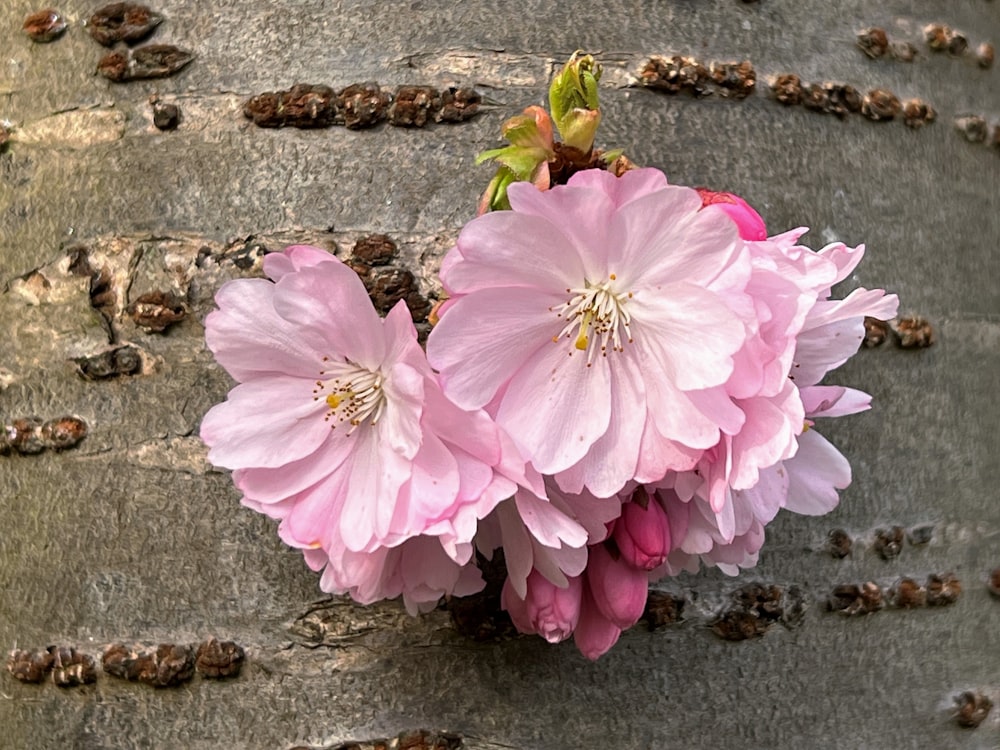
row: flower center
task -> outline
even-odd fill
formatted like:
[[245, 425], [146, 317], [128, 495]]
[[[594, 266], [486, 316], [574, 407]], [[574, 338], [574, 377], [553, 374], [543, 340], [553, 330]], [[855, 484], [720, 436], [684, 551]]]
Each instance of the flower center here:
[[630, 327], [631, 317], [627, 309], [627, 303], [633, 292], [616, 292], [613, 287], [617, 276], [611, 273], [608, 280], [598, 284], [587, 281], [585, 288], [567, 289], [567, 293], [572, 295], [566, 303], [549, 308], [565, 321], [564, 327], [552, 340], [557, 343], [564, 338], [574, 338], [574, 349], [587, 352], [587, 361], [589, 366], [596, 350], [606, 357], [610, 346], [611, 351], [624, 351], [623, 341], [632, 342]]
[[368, 422], [373, 426], [378, 422], [385, 410], [386, 397], [383, 388], [383, 376], [378, 372], [373, 372], [347, 361], [335, 362], [324, 356], [323, 360], [325, 369], [320, 372], [321, 379], [316, 381], [313, 391], [313, 400], [318, 401], [322, 398], [329, 408], [323, 420], [332, 422], [331, 429], [336, 429], [338, 425], [345, 422], [349, 423], [348, 435], [364, 422]]

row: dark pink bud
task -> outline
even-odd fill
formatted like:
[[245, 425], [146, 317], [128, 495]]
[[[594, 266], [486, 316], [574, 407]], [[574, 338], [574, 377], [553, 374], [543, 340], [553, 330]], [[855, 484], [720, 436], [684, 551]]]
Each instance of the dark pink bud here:
[[662, 565], [670, 551], [671, 543], [670, 526], [666, 513], [657, 501], [647, 495], [645, 490], [640, 487], [633, 496], [632, 500], [622, 506], [622, 513], [615, 526], [613, 537], [624, 561], [633, 566], [649, 572]]
[[760, 241], [767, 238], [766, 224], [762, 218], [745, 200], [731, 193], [716, 192], [703, 188], [696, 188], [702, 199], [703, 207], [714, 205], [723, 210], [736, 224], [741, 238], [750, 241]]
[[571, 635], [579, 620], [583, 587], [581, 577], [570, 578], [567, 588], [561, 588], [550, 582], [536, 570], [532, 570], [527, 579], [527, 591], [525, 600], [520, 599], [514, 590], [509, 578], [504, 585], [501, 596], [501, 606], [506, 609], [519, 632], [530, 634], [537, 633], [551, 643], [557, 643]]
[[591, 660], [595, 660], [608, 651], [617, 641], [622, 631], [601, 613], [589, 592], [585, 590], [583, 596], [579, 621], [574, 634], [574, 639], [577, 647], [585, 657]]
[[586, 573], [589, 589], [595, 604], [602, 614], [616, 626], [624, 630], [633, 625], [643, 613], [647, 596], [648, 582], [646, 571], [631, 566], [622, 559], [614, 559], [604, 543], [590, 546]]

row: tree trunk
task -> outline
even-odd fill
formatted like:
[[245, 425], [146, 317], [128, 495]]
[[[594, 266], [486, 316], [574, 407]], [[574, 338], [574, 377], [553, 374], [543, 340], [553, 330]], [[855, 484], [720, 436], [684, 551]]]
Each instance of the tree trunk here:
[[[1000, 295], [996, 269], [1000, 218], [1000, 150], [990, 145], [1000, 110], [1000, 71], [976, 66], [978, 44], [1000, 41], [1000, 12], [990, 0], [963, 0], [917, 10], [901, 0], [827, 3], [621, 0], [574, 6], [558, 3], [163, 0], [154, 9], [166, 17], [150, 41], [194, 51], [195, 61], [171, 77], [116, 84], [94, 73], [105, 51], [83, 27], [99, 3], [64, 2], [69, 30], [47, 45], [31, 41], [20, 26], [38, 3], [0, 0], [0, 117], [13, 125], [0, 161], [0, 417], [10, 427], [18, 418], [79, 416], [90, 431], [76, 447], [0, 455], [0, 646], [30, 650], [65, 644], [99, 659], [108, 644], [195, 644], [213, 635], [245, 647], [247, 663], [236, 680], [193, 679], [181, 687], [157, 689], [100, 674], [93, 685], [67, 689], [0, 678], [0, 744], [13, 748], [328, 748], [395, 737], [397, 746], [487, 748], [956, 747], [996, 743], [1000, 708], [975, 729], [961, 728], [952, 715], [955, 697], [970, 689], [1000, 703], [1000, 605], [986, 583], [1000, 561], [998, 406], [992, 379], [1000, 369]], [[635, 163], [662, 168], [673, 182], [739, 193], [761, 211], [772, 234], [806, 224], [808, 245], [867, 243], [868, 255], [846, 286], [882, 287], [901, 295], [901, 313], [925, 316], [937, 341], [925, 350], [886, 345], [864, 351], [829, 379], [873, 393], [875, 408], [824, 430], [852, 461], [854, 480], [834, 514], [814, 519], [784, 513], [771, 525], [758, 567], [732, 579], [712, 570], [663, 582], [659, 589], [685, 601], [679, 622], [629, 631], [609, 654], [592, 664], [568, 644], [499, 635], [483, 643], [460, 633], [446, 608], [414, 620], [395, 601], [367, 607], [324, 596], [300, 555], [278, 541], [274, 523], [241, 506], [228, 474], [211, 468], [197, 434], [201, 417], [233, 384], [205, 348], [203, 321], [223, 280], [259, 274], [262, 253], [305, 241], [349, 257], [358, 237], [386, 233], [399, 249], [380, 293], [409, 293], [418, 308], [435, 295], [435, 270], [492, 175], [473, 156], [499, 144], [499, 124], [529, 105], [543, 103], [551, 72], [579, 47], [603, 62], [601, 147], [622, 147]], [[405, 84], [476, 87], [485, 100], [470, 121], [414, 127], [260, 129], [242, 115], [248, 97], [302, 83], [341, 87], [374, 79], [389, 91]], [[781, 105], [767, 82], [783, 72], [926, 100], [938, 119], [921, 128]], [[678, 54], [720, 62], [752, 61], [757, 88], [748, 98], [663, 94], [635, 85], [649, 56]], [[856, 618], [825, 610], [835, 586], [873, 581], [887, 595], [900, 578], [954, 573], [965, 590], [953, 606], [886, 609]], [[731, 606], [731, 592], [752, 583], [780, 586], [785, 617], [760, 637], [730, 643], [709, 626]], [[869, 59], [856, 44], [856, 32], [871, 25], [917, 48], [915, 60]], [[933, 21], [966, 32], [968, 53], [931, 52], [922, 28]], [[182, 109], [176, 131], [154, 128], [152, 96]], [[953, 120], [979, 114], [988, 121], [987, 143], [968, 141]], [[876, 553], [878, 531], [898, 526], [909, 534], [895, 556]], [[844, 560], [829, 554], [828, 533], [844, 529], [855, 544]], [[152, 291], [176, 295], [139, 311], [132, 304]], [[147, 331], [149, 322], [188, 313], [161, 333]]]

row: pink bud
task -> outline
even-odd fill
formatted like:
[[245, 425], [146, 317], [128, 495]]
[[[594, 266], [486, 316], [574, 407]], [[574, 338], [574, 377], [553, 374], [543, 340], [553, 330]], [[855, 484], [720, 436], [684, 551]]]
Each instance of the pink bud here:
[[623, 560], [634, 567], [650, 571], [662, 565], [671, 549], [671, 539], [669, 521], [664, 510], [654, 498], [650, 498], [641, 486], [633, 495], [632, 501], [622, 505], [622, 513], [615, 526], [613, 535]]
[[589, 556], [586, 571], [589, 590], [599, 611], [616, 626], [624, 630], [633, 625], [643, 613], [647, 597], [648, 584], [647, 573], [626, 563], [623, 559], [614, 559], [604, 543], [588, 547]]
[[537, 633], [551, 643], [557, 643], [571, 635], [579, 620], [581, 599], [583, 588], [581, 577], [569, 578], [569, 586], [561, 588], [550, 582], [536, 570], [532, 570], [527, 579], [527, 594], [524, 600], [520, 599], [514, 590], [509, 578], [505, 583], [501, 595], [501, 604], [508, 612], [518, 631], [526, 634]]
[[736, 224], [741, 238], [750, 241], [760, 241], [767, 239], [766, 225], [762, 218], [745, 200], [731, 193], [716, 192], [703, 188], [696, 188], [702, 199], [703, 207], [714, 205], [723, 210]]
[[617, 641], [622, 631], [613, 623], [601, 614], [589, 592], [585, 590], [583, 596], [579, 621], [574, 634], [574, 639], [577, 647], [585, 657], [591, 660], [595, 660], [609, 650]]

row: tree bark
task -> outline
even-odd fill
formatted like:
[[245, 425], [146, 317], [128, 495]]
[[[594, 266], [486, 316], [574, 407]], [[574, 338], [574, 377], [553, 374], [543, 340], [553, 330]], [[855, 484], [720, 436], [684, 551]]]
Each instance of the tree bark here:
[[[1000, 294], [996, 271], [1000, 216], [1000, 149], [963, 139], [953, 118], [976, 113], [994, 126], [1000, 114], [1000, 71], [977, 67], [974, 54], [933, 53], [923, 40], [923, 25], [937, 21], [966, 32], [971, 46], [1000, 39], [1000, 14], [990, 0], [963, 0], [917, 10], [902, 0], [829, 3], [614, 0], [601, 4], [452, 2], [162, 1], [154, 7], [166, 17], [150, 41], [190, 49], [196, 60], [171, 78], [115, 84], [95, 74], [102, 49], [82, 25], [98, 5], [66, 1], [67, 33], [46, 45], [30, 41], [20, 25], [38, 7], [22, 0], [0, 0], [0, 117], [13, 125], [0, 164], [0, 419], [82, 417], [90, 432], [75, 448], [0, 456], [0, 646], [25, 650], [65, 644], [98, 658], [111, 642], [195, 644], [213, 635], [244, 646], [248, 661], [236, 681], [195, 680], [162, 690], [101, 675], [91, 686], [62, 689], [0, 677], [0, 723], [7, 748], [331, 748], [353, 739], [363, 747], [423, 727], [440, 733], [415, 747], [511, 748], [942, 747], [996, 741], [1000, 708], [976, 729], [961, 729], [951, 716], [955, 695], [975, 689], [1000, 704], [1000, 600], [990, 596], [986, 579], [1000, 563], [1000, 473], [994, 374], [1000, 370]], [[233, 384], [203, 345], [203, 321], [223, 280], [259, 274], [262, 253], [305, 241], [347, 256], [358, 237], [384, 232], [399, 246], [397, 266], [413, 273], [416, 294], [432, 299], [437, 266], [492, 174], [472, 157], [499, 144], [499, 124], [529, 105], [543, 103], [551, 71], [579, 47], [603, 62], [601, 147], [622, 148], [637, 163], [662, 168], [673, 182], [739, 193], [760, 210], [772, 233], [809, 225], [808, 245], [867, 243], [867, 257], [845, 286], [882, 287], [901, 295], [901, 312], [925, 316], [937, 332], [930, 349], [867, 349], [829, 379], [873, 393], [874, 409], [823, 429], [851, 460], [855, 478], [834, 514], [817, 519], [783, 513], [770, 527], [759, 566], [733, 579], [712, 570], [665, 581], [660, 589], [686, 601], [679, 623], [633, 630], [595, 664], [569, 645], [506, 636], [479, 643], [460, 634], [444, 608], [414, 620], [395, 601], [367, 607], [324, 596], [299, 554], [279, 542], [272, 522], [240, 506], [228, 475], [209, 466], [197, 434], [201, 417]], [[339, 88], [374, 79], [389, 89], [406, 84], [474, 87], [485, 96], [480, 114], [468, 122], [413, 128], [261, 129], [241, 114], [246, 98], [305, 82]], [[768, 90], [767, 78], [784, 73], [920, 98], [934, 106], [938, 119], [921, 129], [781, 105]], [[677, 54], [724, 62], [751, 60], [757, 72], [757, 90], [746, 99], [663, 95], [634, 85], [649, 56]], [[954, 606], [886, 610], [855, 618], [824, 611], [835, 586], [873, 581], [886, 593], [900, 580], [950, 572], [965, 588]], [[790, 616], [758, 638], [729, 643], [708, 627], [730, 606], [731, 592], [752, 582], [780, 586]], [[188, 315], [162, 333], [146, 333], [129, 315], [129, 305], [154, 290], [177, 295]], [[867, 58], [855, 44], [855, 33], [870, 25], [918, 48], [913, 62]], [[121, 346], [134, 346], [132, 374], [86, 380], [81, 362]], [[932, 527], [927, 544], [906, 542], [886, 561], [874, 552], [878, 529]], [[180, 106], [183, 120], [171, 133], [155, 129], [150, 97]], [[843, 529], [855, 540], [850, 556], [835, 560], [826, 547], [833, 529]]]

